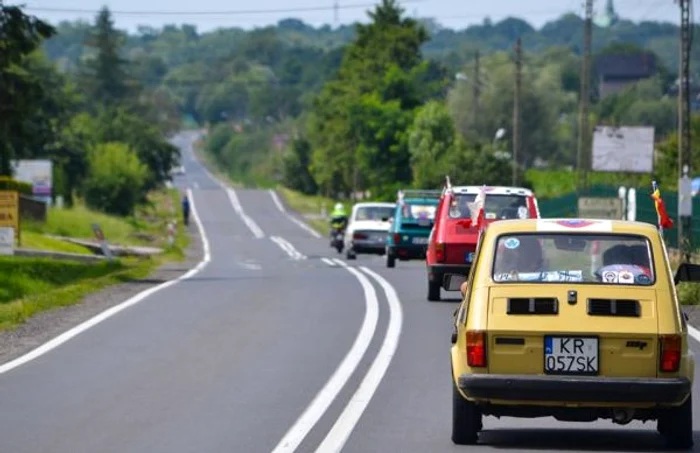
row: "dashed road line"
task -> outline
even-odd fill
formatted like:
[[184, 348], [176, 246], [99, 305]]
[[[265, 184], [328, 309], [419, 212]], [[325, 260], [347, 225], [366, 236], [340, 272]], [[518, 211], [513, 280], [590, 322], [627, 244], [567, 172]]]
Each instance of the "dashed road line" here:
[[264, 233], [260, 227], [256, 224], [254, 220], [245, 213], [235, 191], [231, 188], [227, 188], [226, 190], [230, 201], [235, 211], [242, 219], [248, 228], [249, 228], [256, 238], [261, 239], [265, 237]]
[[286, 211], [279, 198], [277, 194], [274, 190], [270, 189], [269, 193], [279, 211], [283, 213], [289, 220], [296, 224], [303, 229], [316, 238], [323, 238], [320, 234], [308, 225], [295, 217]]

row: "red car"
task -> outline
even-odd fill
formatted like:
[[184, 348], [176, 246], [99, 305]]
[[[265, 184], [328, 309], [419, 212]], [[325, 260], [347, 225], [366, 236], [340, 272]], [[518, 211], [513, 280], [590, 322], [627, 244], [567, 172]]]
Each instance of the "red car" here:
[[480, 228], [474, 223], [471, 209], [479, 192], [484, 191], [483, 220], [486, 225], [498, 220], [524, 218], [540, 218], [536, 197], [532, 191], [524, 188], [512, 187], [464, 186], [452, 187], [448, 185], [444, 190], [436, 212], [434, 226], [430, 234], [426, 256], [428, 279], [428, 291], [427, 300], [439, 302], [446, 275], [453, 274], [464, 276], [468, 274], [473, 259]]

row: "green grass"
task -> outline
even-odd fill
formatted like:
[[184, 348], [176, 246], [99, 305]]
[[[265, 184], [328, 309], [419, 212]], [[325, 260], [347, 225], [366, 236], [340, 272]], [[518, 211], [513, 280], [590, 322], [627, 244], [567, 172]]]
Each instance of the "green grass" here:
[[[98, 221], [109, 241], [145, 245], [164, 248], [165, 254], [143, 259], [125, 258], [112, 261], [78, 262], [43, 258], [11, 257], [0, 257], [0, 330], [10, 329], [24, 322], [36, 313], [77, 303], [88, 294], [112, 285], [146, 277], [162, 264], [169, 261], [181, 261], [185, 259], [190, 239], [179, 215], [180, 195], [176, 189], [152, 192], [147, 203], [139, 208], [133, 218], [123, 219], [91, 211], [81, 206], [64, 210], [51, 210], [46, 224], [25, 225], [23, 232], [23, 246], [28, 248], [77, 253], [86, 252], [85, 248], [42, 235], [45, 233], [93, 239], [91, 224]], [[173, 219], [177, 219], [177, 229], [174, 243], [171, 247], [167, 242], [167, 223]]]

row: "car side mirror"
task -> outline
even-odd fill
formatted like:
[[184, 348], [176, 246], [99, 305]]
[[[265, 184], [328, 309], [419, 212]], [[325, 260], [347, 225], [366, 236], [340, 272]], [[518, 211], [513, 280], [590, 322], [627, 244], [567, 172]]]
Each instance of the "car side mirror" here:
[[686, 263], [682, 263], [678, 268], [674, 277], [674, 282], [676, 285], [681, 282], [687, 282], [700, 283], [700, 265], [696, 264]]
[[461, 291], [461, 285], [466, 281], [466, 277], [458, 274], [447, 274], [444, 278], [444, 288], [448, 291]]

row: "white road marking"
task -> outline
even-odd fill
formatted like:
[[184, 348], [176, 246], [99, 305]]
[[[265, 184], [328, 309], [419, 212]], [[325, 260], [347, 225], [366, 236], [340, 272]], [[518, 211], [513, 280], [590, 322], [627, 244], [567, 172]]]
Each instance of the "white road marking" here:
[[24, 355], [17, 358], [0, 366], [0, 374], [5, 373], [47, 353], [99, 323], [140, 302], [155, 293], [194, 276], [206, 267], [211, 260], [209, 241], [196, 208], [192, 191], [188, 189], [188, 196], [190, 200], [191, 212], [200, 233], [204, 252], [204, 257], [195, 267], [182, 276], [148, 289], [123, 302], [104, 311], [90, 319], [72, 328]]
[[195, 189], [199, 189], [200, 187], [198, 182], [194, 182], [193, 185]]
[[293, 259], [298, 260], [304, 260], [308, 258], [295, 249], [293, 245], [283, 238], [276, 236], [272, 236], [270, 239], [274, 242]]
[[322, 261], [326, 264], [332, 267], [336, 267], [336, 263], [334, 263], [331, 259], [327, 258], [321, 258], [321, 262]]
[[262, 268], [259, 264], [246, 262], [238, 262], [237, 264], [241, 265], [240, 266], [250, 270], [261, 270]]
[[367, 350], [375, 333], [379, 312], [378, 301], [376, 291], [368, 279], [361, 272], [349, 267], [340, 260], [335, 261], [357, 278], [363, 289], [365, 300], [365, 315], [362, 325], [352, 346], [343, 360], [332, 376], [299, 418], [284, 436], [272, 453], [283, 453], [294, 452], [311, 430], [322, 417], [356, 369]]
[[341, 451], [380, 384], [391, 362], [399, 343], [402, 328], [403, 318], [401, 303], [393, 286], [377, 273], [363, 266], [359, 268], [371, 277], [381, 285], [386, 295], [390, 312], [390, 316], [385, 338], [376, 357], [357, 390], [323, 441], [317, 449], [315, 453], [335, 453]]
[[236, 193], [233, 189], [229, 188], [226, 190], [231, 203], [233, 207], [236, 212], [242, 219], [246, 225], [252, 232], [256, 238], [260, 239], [265, 237], [264, 233], [251, 217], [250, 217], [244, 212]]
[[688, 322], [687, 326], [688, 328], [688, 332], [696, 341], [700, 342], [700, 331], [699, 331], [691, 325]]
[[286, 211], [279, 198], [277, 194], [274, 190], [270, 189], [269, 192], [275, 204], [280, 212], [286, 215], [289, 220], [296, 224], [303, 229], [316, 238], [323, 238], [320, 234], [308, 225], [302, 221], [298, 219]]

